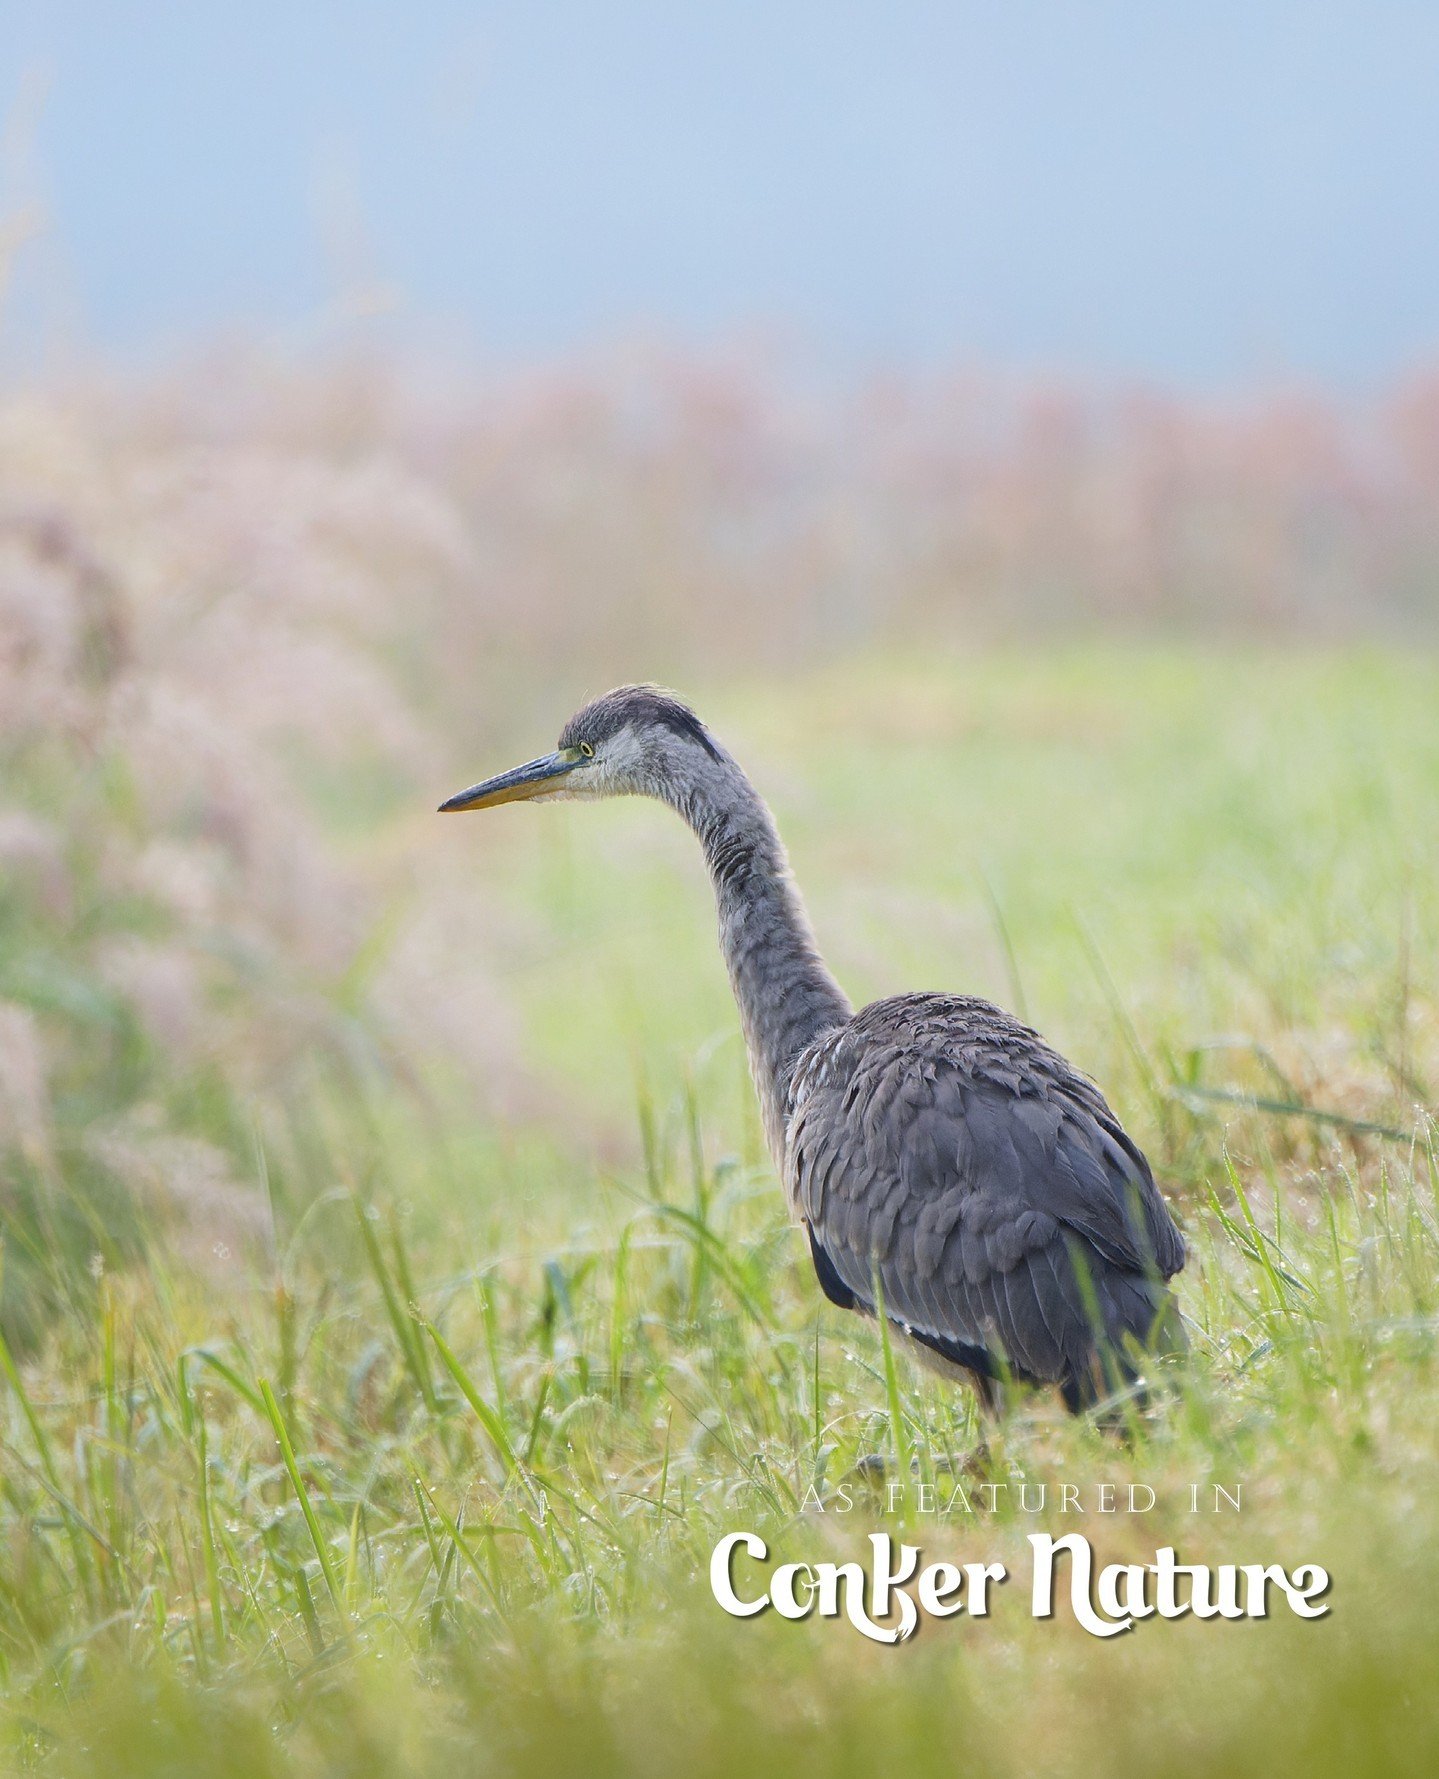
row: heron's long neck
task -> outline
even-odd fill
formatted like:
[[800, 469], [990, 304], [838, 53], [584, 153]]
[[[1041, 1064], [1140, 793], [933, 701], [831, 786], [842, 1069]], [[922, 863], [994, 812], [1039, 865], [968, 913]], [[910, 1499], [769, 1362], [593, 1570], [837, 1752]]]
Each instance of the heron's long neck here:
[[678, 805], [703, 845], [716, 897], [721, 944], [741, 1018], [753, 1080], [759, 1097], [767, 1141], [777, 1165], [783, 1166], [784, 1108], [795, 1057], [819, 1034], [849, 1019], [853, 1009], [820, 956], [800, 893], [790, 873], [787, 856], [768, 808], [738, 766], [727, 758], [702, 784], [692, 787]]

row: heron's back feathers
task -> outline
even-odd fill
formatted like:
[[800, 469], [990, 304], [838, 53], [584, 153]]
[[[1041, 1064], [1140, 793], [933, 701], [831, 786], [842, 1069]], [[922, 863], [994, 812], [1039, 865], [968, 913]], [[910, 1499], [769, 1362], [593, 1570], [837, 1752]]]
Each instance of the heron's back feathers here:
[[1183, 1343], [1168, 1280], [1184, 1263], [1184, 1244], [1142, 1153], [1125, 1134], [1096, 1087], [1027, 1027], [981, 999], [933, 994], [901, 996], [874, 1003], [812, 1043], [797, 1060], [791, 1078], [785, 1154], [786, 1187], [809, 1235], [821, 1284], [832, 1299], [873, 1311], [882, 1292], [884, 1313], [922, 1346], [980, 1376], [1060, 1384], [1072, 1407], [1091, 1401], [1136, 1371], [1144, 1351]]

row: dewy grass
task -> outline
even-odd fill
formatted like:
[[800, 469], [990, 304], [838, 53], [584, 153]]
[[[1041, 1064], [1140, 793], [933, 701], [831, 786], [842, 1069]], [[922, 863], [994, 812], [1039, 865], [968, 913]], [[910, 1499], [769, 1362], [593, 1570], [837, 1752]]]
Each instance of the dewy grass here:
[[[987, 1425], [964, 1393], [822, 1300], [759, 1151], [695, 860], [634, 809], [566, 830], [566, 873], [523, 818], [465, 853], [465, 892], [512, 942], [482, 955], [525, 1081], [504, 1119], [441, 1070], [390, 1068], [394, 1036], [350, 981], [340, 1050], [282, 1087], [214, 1040], [226, 1071], [164, 1057], [90, 981], [112, 958], [16, 891], [0, 925], [6, 995], [42, 981], [27, 1030], [50, 1059], [49, 1118], [6, 1149], [6, 1262], [0, 1377], [0, 1721], [10, 1768], [58, 1775], [771, 1774], [1380, 1774], [1439, 1770], [1439, 1499], [1439, 1199], [1425, 1095], [1439, 1070], [1439, 758], [1427, 692], [1405, 663], [1197, 661], [1103, 651], [1027, 664], [838, 667], [785, 688], [730, 688], [714, 718], [791, 772], [777, 799], [829, 953], [858, 995], [929, 984], [1004, 995], [1021, 974], [1032, 1018], [1102, 1078], [1177, 1202], [1192, 1250], [1180, 1287], [1192, 1358], [1115, 1437], [1030, 1396]], [[1189, 1563], [1322, 1563], [1334, 1578], [1323, 1620], [1146, 1623], [1100, 1645], [1066, 1615], [1038, 1622], [1003, 1588], [987, 1619], [930, 1622], [902, 1649], [878, 1649], [837, 1622], [727, 1619], [708, 1591], [713, 1546], [740, 1527], [762, 1535], [777, 1561], [861, 1561], [876, 1529], [923, 1546], [925, 1561], [1026, 1563], [1027, 1533], [1084, 1531], [1099, 1563], [1143, 1562], [1168, 1543]], [[376, 852], [424, 843], [381, 825]], [[1343, 1121], [1272, 1115], [1269, 1099]], [[236, 1234], [236, 1194], [263, 1214]]]
[[[1301, 1302], [1276, 1268], [1263, 1211], [1231, 1201], [1221, 1172], [1213, 1221], [1193, 1217], [1193, 1276], [1211, 1301], [1189, 1377], [1120, 1444], [1034, 1400], [989, 1432], [987, 1451], [966, 1433], [950, 1387], [915, 1371], [880, 1338], [817, 1308], [797, 1250], [771, 1239], [777, 1209], [744, 1197], [718, 1212], [711, 1232], [741, 1274], [759, 1267], [760, 1317], [717, 1277], [705, 1326], [690, 1322], [692, 1244], [634, 1212], [645, 1236], [578, 1244], [558, 1221], [571, 1315], [539, 1360], [535, 1319], [548, 1313], [542, 1247], [487, 1274], [495, 1345], [515, 1427], [542, 1423], [542, 1467], [528, 1471], [471, 1372], [487, 1348], [486, 1310], [423, 1245], [413, 1254], [423, 1328], [441, 1362], [430, 1404], [386, 1316], [379, 1281], [358, 1273], [336, 1294], [321, 1239], [291, 1257], [302, 1350], [287, 1413], [262, 1373], [275, 1333], [261, 1306], [228, 1305], [225, 1368], [184, 1362], [193, 1321], [208, 1312], [200, 1283], [177, 1271], [162, 1307], [138, 1275], [113, 1290], [113, 1341], [101, 1321], [57, 1330], [51, 1355], [11, 1375], [4, 1500], [10, 1523], [0, 1581], [13, 1758], [81, 1772], [105, 1745], [124, 1771], [183, 1770], [224, 1723], [242, 1742], [264, 1725], [292, 1770], [359, 1770], [361, 1746], [387, 1771], [466, 1756], [477, 1771], [562, 1765], [568, 1737], [600, 1736], [596, 1771], [658, 1771], [695, 1737], [742, 1749], [761, 1772], [798, 1758], [792, 1709], [841, 1764], [841, 1727], [867, 1748], [878, 1724], [941, 1729], [953, 1709], [988, 1770], [1101, 1770], [1113, 1754], [1091, 1687], [1124, 1714], [1123, 1674], [1144, 1687], [1152, 1740], [1132, 1753], [1137, 1771], [1172, 1771], [1171, 1738], [1195, 1771], [1234, 1755], [1234, 1713], [1258, 1748], [1290, 1749], [1293, 1709], [1251, 1692], [1255, 1669], [1332, 1721], [1309, 1670], [1333, 1680], [1380, 1615], [1422, 1721], [1434, 1641], [1423, 1588], [1439, 1568], [1439, 1517], [1423, 1484], [1439, 1393], [1434, 1340], [1439, 1244], [1428, 1177], [1392, 1174], [1384, 1194], [1326, 1178], [1323, 1217], [1291, 1223], [1285, 1260], [1308, 1282]], [[842, 1629], [718, 1623], [703, 1580], [709, 1548], [725, 1530], [752, 1526], [786, 1554], [843, 1557], [875, 1526], [922, 1543], [927, 1555], [1019, 1563], [1026, 1531], [1075, 1529], [1052, 1509], [1061, 1479], [1081, 1485], [1088, 1533], [1111, 1558], [1173, 1541], [1187, 1560], [1325, 1561], [1335, 1576], [1331, 1617], [1302, 1640], [1276, 1620], [1247, 1629], [1143, 1626], [1106, 1672], [1071, 1625], [1035, 1623], [1002, 1599], [982, 1626], [926, 1626], [913, 1654], [849, 1651]], [[1104, 1521], [1094, 1486], [1154, 1488], [1152, 1515]], [[1019, 1733], [1004, 1718], [1017, 1671], [1033, 1668], [1047, 1688]], [[1352, 1710], [1373, 1716], [1399, 1682], [1373, 1665]], [[973, 1511], [927, 1512], [921, 1488], [946, 1501], [962, 1485]], [[1222, 1675], [1238, 1690], [1225, 1714], [1203, 1721]], [[1217, 1483], [1243, 1510], [1191, 1513], [1192, 1490], [1212, 1510]], [[1038, 1515], [1015, 1499], [1021, 1481], [1052, 1496]], [[1316, 1738], [1314, 1771], [1342, 1770]], [[74, 1542], [84, 1526], [110, 1528], [101, 1544]], [[164, 1721], [144, 1730], [134, 1699]], [[103, 1594], [85, 1580], [102, 1560]]]

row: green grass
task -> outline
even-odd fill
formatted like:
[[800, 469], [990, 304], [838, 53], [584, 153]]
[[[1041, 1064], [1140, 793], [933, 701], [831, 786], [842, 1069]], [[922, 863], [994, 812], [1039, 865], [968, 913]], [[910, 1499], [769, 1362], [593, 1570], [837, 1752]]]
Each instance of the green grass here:
[[[718, 687], [704, 705], [772, 795], [829, 956], [858, 999], [905, 986], [967, 987], [1016, 1004], [1098, 1077], [1163, 1174], [1192, 1242], [1181, 1291], [1195, 1352], [1183, 1385], [1119, 1440], [1029, 1398], [996, 1428], [978, 1426], [969, 1400], [822, 1303], [760, 1147], [694, 845], [656, 808], [507, 811], [459, 825], [388, 815], [382, 843], [437, 860], [457, 850], [514, 940], [495, 969], [533, 1087], [528, 1123], [488, 1121], [439, 1078], [406, 1093], [364, 1068], [325, 1068], [283, 1154], [220, 1093], [169, 1083], [176, 1112], [270, 1179], [275, 1253], [222, 1283], [177, 1238], [66, 1173], [108, 1065], [166, 1088], [120, 1010], [51, 1012], [83, 1023], [56, 1176], [15, 1160], [6, 1262], [25, 1282], [1, 1358], [0, 1645], [9, 1764], [55, 1774], [669, 1773], [1431, 1773], [1439, 1762], [1439, 1511], [1432, 1482], [1439, 1445], [1439, 1170], [1425, 1109], [1439, 1057], [1439, 747], [1430, 662], [1376, 656], [1179, 656], [1112, 650], [946, 664], [861, 663], [786, 686]], [[1067, 1620], [1033, 1621], [1018, 1580], [986, 1620], [933, 1622], [902, 1649], [879, 1649], [839, 1623], [728, 1620], [709, 1597], [708, 1554], [723, 1531], [755, 1529], [783, 1556], [857, 1558], [874, 1526], [904, 1531], [932, 1559], [1003, 1561], [1022, 1579], [1027, 1531], [1076, 1529], [1058, 1512], [886, 1517], [876, 1457], [895, 1475], [952, 1483], [1145, 1481], [1159, 1496], [1150, 1514], [1084, 1520], [1101, 1560], [1139, 1560], [1171, 1541], [1187, 1562], [1321, 1562], [1334, 1576], [1326, 1619], [1157, 1623], [1100, 1643]], [[1190, 1483], [1242, 1486], [1241, 1513], [1189, 1514]], [[798, 1511], [844, 1482], [858, 1505], [849, 1516]], [[19, 982], [29, 928], [14, 915], [3, 966]], [[53, 934], [49, 981], [71, 954]]]

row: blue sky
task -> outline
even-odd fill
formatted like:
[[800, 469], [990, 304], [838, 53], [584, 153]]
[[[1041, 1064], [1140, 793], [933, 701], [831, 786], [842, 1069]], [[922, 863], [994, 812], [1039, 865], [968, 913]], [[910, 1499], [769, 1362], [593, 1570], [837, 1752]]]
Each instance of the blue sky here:
[[974, 360], [1119, 372], [1204, 384], [1291, 372], [1362, 386], [1439, 351], [1439, 5], [1153, 0], [993, 0], [983, 5], [867, 0], [518, 0], [512, 4], [350, 4], [0, 0], [0, 102], [8, 121], [0, 181], [3, 216], [38, 204], [44, 232], [22, 250], [8, 325], [33, 333], [35, 316], [84, 345], [134, 358], [239, 326], [302, 342], [324, 337], [338, 306], [386, 309], [381, 327], [399, 337], [465, 339], [487, 358], [535, 359], [638, 333], [704, 340], [765, 324], [839, 366]]

